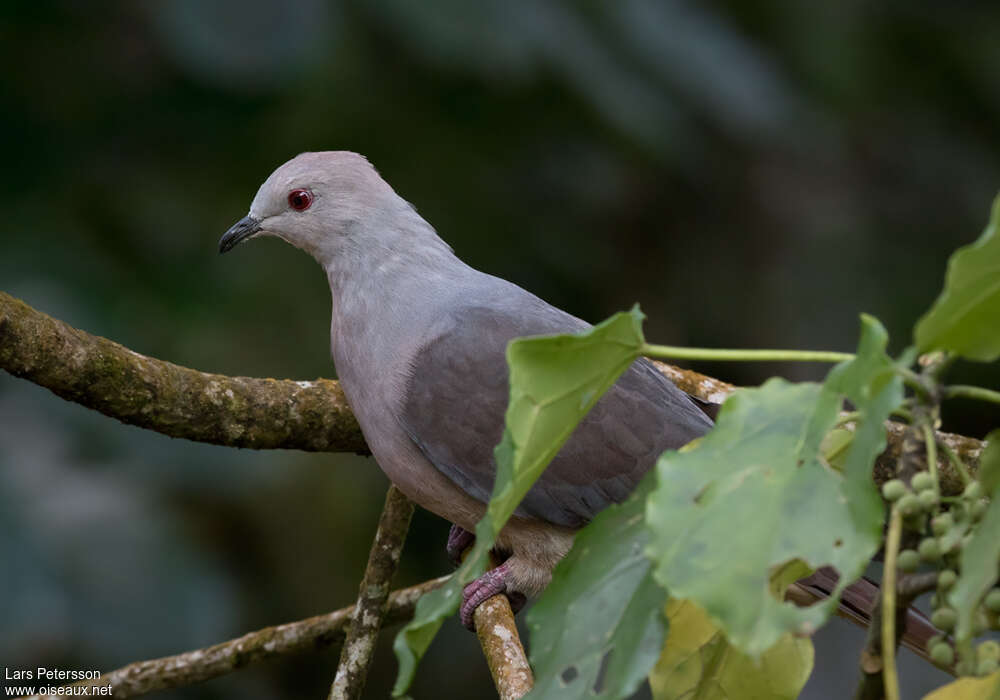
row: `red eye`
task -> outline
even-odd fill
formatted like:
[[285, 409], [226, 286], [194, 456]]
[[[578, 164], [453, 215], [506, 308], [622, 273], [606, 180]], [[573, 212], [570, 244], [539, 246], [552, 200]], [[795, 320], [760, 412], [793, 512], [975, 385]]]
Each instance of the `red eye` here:
[[309, 208], [313, 201], [313, 196], [311, 192], [305, 189], [294, 189], [288, 195], [288, 202], [290, 207], [297, 211], [303, 211]]

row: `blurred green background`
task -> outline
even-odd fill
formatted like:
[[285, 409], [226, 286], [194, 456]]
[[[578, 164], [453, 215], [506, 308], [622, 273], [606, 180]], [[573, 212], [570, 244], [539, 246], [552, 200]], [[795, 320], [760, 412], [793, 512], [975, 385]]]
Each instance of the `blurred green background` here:
[[[897, 352], [907, 344], [912, 324], [940, 290], [947, 254], [980, 233], [1000, 181], [1000, 7], [995, 3], [837, 2], [479, 1], [182, 0], [83, 2], [0, 3], [0, 126], [4, 163], [0, 176], [0, 288], [61, 319], [149, 355], [212, 372], [307, 379], [335, 373], [328, 356], [329, 293], [321, 270], [307, 256], [275, 240], [262, 240], [220, 259], [215, 244], [229, 225], [245, 214], [257, 187], [275, 166], [304, 150], [349, 149], [363, 153], [465, 259], [593, 322], [640, 301], [652, 342], [729, 347], [853, 348], [861, 310], [883, 319]], [[387, 483], [372, 461], [358, 457], [238, 451], [173, 440], [112, 421], [4, 374], [0, 376], [0, 666], [110, 669], [141, 658], [170, 654], [344, 606], [353, 600]], [[339, 652], [332, 650], [277, 661], [162, 697], [323, 698]], [[491, 697], [489, 676], [474, 639], [452, 620], [432, 648], [417, 678], [415, 698]], [[804, 698], [843, 697], [853, 686], [861, 635], [837, 623], [817, 641], [819, 666]], [[442, 549], [448, 524], [418, 512], [396, 583], [406, 586], [450, 570]], [[798, 379], [821, 377], [822, 367], [713, 364], [700, 369], [737, 383], [756, 383], [775, 373]], [[1000, 420], [976, 404], [949, 406], [945, 427], [980, 437]], [[368, 698], [385, 697], [395, 672], [387, 634], [371, 676]], [[997, 387], [997, 368], [965, 365], [957, 378]], [[904, 694], [941, 680], [904, 666]]]

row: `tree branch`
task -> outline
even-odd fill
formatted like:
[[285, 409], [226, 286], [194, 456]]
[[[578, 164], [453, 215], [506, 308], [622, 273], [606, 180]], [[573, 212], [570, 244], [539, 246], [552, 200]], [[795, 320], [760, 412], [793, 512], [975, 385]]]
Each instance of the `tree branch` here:
[[[265, 628], [213, 646], [168, 657], [137, 662], [104, 674], [100, 678], [76, 683], [75, 687], [101, 687], [112, 684], [114, 698], [129, 698], [154, 691], [184, 686], [221, 676], [243, 667], [282, 655], [325, 648], [344, 639], [346, 627], [354, 614], [354, 605], [330, 613], [287, 624]], [[383, 624], [387, 626], [402, 622], [412, 617], [418, 599], [427, 592], [443, 584], [449, 578], [445, 576], [394, 592], [389, 595], [386, 615]], [[60, 696], [31, 696], [35, 700]]]
[[[299, 381], [236, 377], [205, 373], [142, 355], [109, 340], [86, 333], [38, 311], [4, 292], [0, 292], [0, 368], [47, 388], [63, 398], [94, 409], [120, 421], [176, 437], [222, 445], [259, 449], [277, 448], [337, 452], [368, 452], [363, 436], [339, 384], [331, 380]], [[703, 401], [719, 404], [736, 388], [730, 384], [696, 372], [653, 361], [656, 366], [681, 389]], [[888, 423], [888, 447], [876, 463], [875, 478], [878, 484], [893, 477], [906, 425]], [[947, 433], [937, 433], [938, 442], [943, 442], [974, 471], [984, 444], [980, 440]], [[964, 483], [952, 464], [945, 459], [939, 465], [943, 494], [960, 493]]]
[[527, 694], [533, 688], [534, 678], [518, 633], [509, 601], [506, 596], [501, 594], [492, 597], [483, 602], [474, 612], [474, 621], [478, 638], [496, 687], [500, 700], [517, 700]]
[[119, 421], [175, 437], [234, 447], [299, 449], [309, 451], [339, 451], [368, 452], [359, 427], [339, 384], [331, 380], [297, 381], [236, 377], [205, 373], [139, 354], [111, 341], [83, 332], [38, 311], [0, 291], [0, 367], [15, 376], [27, 379], [62, 397], [98, 411]]
[[329, 700], [354, 700], [361, 697], [372, 660], [378, 633], [386, 613], [390, 582], [398, 565], [414, 508], [413, 504], [395, 485], [390, 485], [386, 495], [385, 503], [371, 548], [365, 573], [359, 589], [359, 594], [342, 649], [337, 671], [329, 695]]

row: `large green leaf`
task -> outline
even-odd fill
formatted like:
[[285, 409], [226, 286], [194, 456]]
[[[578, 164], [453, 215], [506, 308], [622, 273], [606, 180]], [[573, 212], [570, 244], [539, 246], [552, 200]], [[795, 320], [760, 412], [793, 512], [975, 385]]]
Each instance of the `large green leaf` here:
[[810, 640], [786, 634], [755, 663], [753, 659], [733, 648], [719, 629], [713, 625], [703, 610], [690, 601], [671, 600], [666, 610], [670, 625], [669, 636], [650, 678], [654, 700], [795, 700], [806, 683], [813, 667], [814, 651]]
[[1000, 357], [1000, 233], [1000, 196], [994, 201], [991, 218], [984, 232], [977, 241], [956, 251], [949, 260], [944, 289], [931, 308], [920, 320], [915, 329], [915, 340], [920, 351], [943, 350], [951, 351], [970, 359], [982, 361], [992, 361]]
[[[647, 551], [654, 561], [656, 578], [674, 597], [695, 601], [718, 623], [734, 646], [757, 658], [787, 632], [808, 634], [822, 624], [834, 610], [842, 587], [859, 577], [880, 543], [884, 514], [871, 476], [872, 464], [886, 441], [883, 422], [902, 399], [902, 388], [884, 351], [887, 339], [884, 329], [873, 319], [864, 316], [857, 357], [832, 369], [825, 385], [793, 384], [774, 378], [759, 388], [737, 391], [725, 402], [714, 430], [689, 452], [666, 452], [657, 463], [658, 484], [648, 502], [647, 521], [655, 536]], [[796, 559], [812, 567], [831, 565], [841, 573], [838, 588], [829, 599], [804, 609], [782, 601], [771, 585], [774, 573]], [[822, 460], [821, 445], [835, 422], [843, 393], [850, 397], [861, 413], [854, 438], [848, 446], [842, 474], [832, 469]]]
[[[874, 550], [856, 536], [841, 487], [842, 478], [818, 462], [817, 454], [822, 437], [833, 426], [837, 410], [836, 396], [816, 384], [793, 384], [774, 378], [758, 389], [738, 390], [724, 403], [715, 428], [692, 451], [665, 453], [657, 463], [658, 486], [648, 501], [647, 521], [655, 536], [648, 550], [655, 563], [655, 577], [677, 598], [694, 600], [718, 623], [735, 646], [757, 658], [789, 630], [809, 633], [825, 619], [825, 609], [801, 609], [775, 599], [768, 586], [772, 571], [797, 558], [818, 567], [840, 554], [836, 566], [850, 575], [861, 567], [841, 560], [845, 551], [871, 554]], [[805, 517], [810, 527], [801, 527]]]
[[[666, 600], [666, 593], [652, 577], [651, 564], [643, 551], [649, 537], [643, 518], [646, 497], [652, 486], [652, 475], [647, 475], [634, 494], [623, 504], [609, 507], [576, 536], [574, 547], [555, 570], [552, 583], [528, 615], [531, 638], [532, 666], [535, 672], [535, 687], [528, 697], [532, 700], [587, 698], [623, 698], [634, 692], [656, 661], [663, 643], [665, 623], [660, 613]], [[609, 653], [609, 657], [598, 690], [594, 692], [605, 660]]]
[[584, 334], [520, 339], [511, 342], [506, 352], [510, 371], [510, 398], [503, 437], [495, 452], [498, 471], [492, 496], [485, 517], [477, 524], [475, 545], [463, 564], [445, 585], [423, 596], [418, 603], [413, 620], [400, 631], [393, 643], [400, 667], [393, 693], [400, 696], [410, 685], [417, 665], [445, 619], [459, 608], [463, 588], [483, 571], [496, 537], [521, 500], [593, 405], [635, 359], [644, 342], [641, 330], [642, 315], [637, 306], [629, 312], [619, 313]]

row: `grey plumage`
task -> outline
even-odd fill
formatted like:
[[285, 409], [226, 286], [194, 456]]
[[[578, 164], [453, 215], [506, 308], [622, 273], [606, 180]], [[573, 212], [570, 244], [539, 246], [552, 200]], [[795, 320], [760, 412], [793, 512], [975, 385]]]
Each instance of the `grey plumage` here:
[[[590, 325], [552, 306], [511, 283], [475, 270], [462, 262], [419, 215], [383, 181], [363, 157], [348, 152], [304, 153], [277, 169], [259, 189], [248, 216], [219, 242], [223, 250], [255, 235], [275, 235], [309, 252], [325, 268], [332, 294], [331, 348], [338, 375], [376, 460], [393, 482], [415, 502], [469, 531], [484, 512], [494, 478], [493, 448], [501, 437], [508, 394], [505, 349], [509, 340], [519, 336], [582, 331]], [[664, 449], [679, 447], [706, 432], [712, 424], [700, 409], [644, 359], [634, 363], [593, 409], [525, 499], [497, 541], [507, 553], [506, 590], [535, 594], [548, 582], [552, 566], [567, 552], [574, 532], [610, 503], [623, 500]], [[299, 188], [310, 193], [312, 205], [300, 212], [289, 206], [288, 193]]]
[[[400, 418], [406, 432], [436, 468], [479, 501], [488, 502], [494, 479], [493, 447], [500, 441], [508, 395], [505, 347], [515, 337], [582, 331], [589, 325], [498, 279], [483, 274], [480, 284], [490, 297], [474, 292], [445, 314], [443, 322], [413, 355]], [[610, 503], [624, 501], [663, 450], [679, 447], [705, 432], [710, 423], [686, 396], [644, 360], [636, 361], [591, 411], [521, 503], [515, 514], [573, 528], [581, 527]]]

